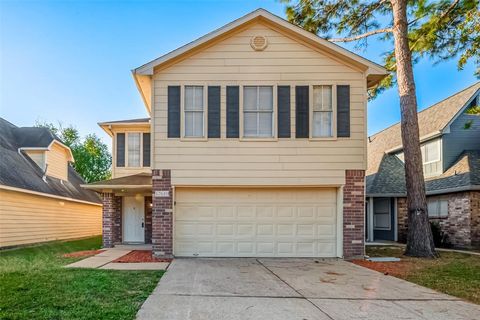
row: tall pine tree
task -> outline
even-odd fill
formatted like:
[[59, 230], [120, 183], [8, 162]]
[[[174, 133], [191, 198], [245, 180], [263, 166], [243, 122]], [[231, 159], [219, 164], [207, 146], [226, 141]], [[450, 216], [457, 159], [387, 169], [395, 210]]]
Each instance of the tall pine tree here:
[[377, 0], [373, 1], [351, 0], [283, 0], [287, 5], [286, 11], [289, 21], [333, 42], [356, 42], [361, 45], [367, 45], [367, 39], [373, 36], [390, 43], [392, 49], [385, 57], [385, 66], [391, 73], [381, 84], [370, 92], [372, 98], [383, 90], [396, 84], [400, 98], [402, 142], [404, 150], [408, 216], [408, 229], [406, 255], [421, 257], [435, 257], [436, 253], [428, 218], [427, 205], [420, 147], [415, 83], [413, 73], [413, 63], [426, 56], [438, 61], [457, 57], [459, 70], [472, 58], [477, 66], [476, 75], [480, 77], [480, 21], [479, 0], [443, 0], [437, 1]]

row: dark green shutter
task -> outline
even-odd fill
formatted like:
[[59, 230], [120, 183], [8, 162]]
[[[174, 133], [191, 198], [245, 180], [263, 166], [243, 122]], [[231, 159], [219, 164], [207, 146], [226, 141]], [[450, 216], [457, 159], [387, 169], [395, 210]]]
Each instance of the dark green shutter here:
[[220, 100], [221, 86], [209, 86], [208, 89], [208, 138], [220, 138]]
[[291, 124], [290, 115], [290, 86], [278, 86], [277, 98], [278, 108], [278, 138], [290, 138], [291, 134], [290, 129]]
[[125, 133], [117, 133], [116, 136], [116, 166], [119, 167], [125, 167]]
[[337, 137], [350, 137], [350, 85], [338, 85], [337, 88]]
[[295, 96], [296, 112], [296, 138], [309, 138], [309, 86], [296, 86], [295, 90], [296, 98]]
[[150, 149], [150, 133], [143, 133], [143, 167], [150, 167], [150, 157], [151, 153]]
[[239, 86], [227, 86], [226, 91], [226, 98], [227, 116], [226, 120], [227, 130], [226, 134], [227, 138], [239, 138]]
[[168, 132], [167, 134], [168, 138], [180, 138], [180, 86], [168, 86], [168, 103], [167, 101], [168, 109]]

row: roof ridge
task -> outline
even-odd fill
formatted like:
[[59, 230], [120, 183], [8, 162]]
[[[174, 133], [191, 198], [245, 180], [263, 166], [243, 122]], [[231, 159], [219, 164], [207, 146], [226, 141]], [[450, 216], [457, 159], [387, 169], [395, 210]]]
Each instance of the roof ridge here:
[[[417, 115], [420, 114], [429, 109], [436, 106], [441, 103], [458, 95], [479, 84], [480, 84], [480, 80], [471, 85], [455, 93], [454, 93], [447, 97], [425, 108], [420, 111], [417, 111]], [[401, 123], [398, 121], [393, 124], [385, 128], [370, 136], [369, 137], [371, 138], [395, 126]]]

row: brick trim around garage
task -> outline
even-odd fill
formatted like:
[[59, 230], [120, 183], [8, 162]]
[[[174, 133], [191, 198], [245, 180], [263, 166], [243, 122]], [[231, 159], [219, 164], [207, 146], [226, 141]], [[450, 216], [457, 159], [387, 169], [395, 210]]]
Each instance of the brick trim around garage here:
[[171, 257], [173, 253], [173, 191], [171, 183], [171, 171], [154, 169], [152, 173], [152, 249], [154, 255], [164, 257]]
[[364, 231], [365, 215], [365, 170], [347, 170], [345, 174], [346, 178], [343, 193], [343, 251], [345, 259], [359, 258], [363, 258], [365, 253], [364, 239], [365, 239]]

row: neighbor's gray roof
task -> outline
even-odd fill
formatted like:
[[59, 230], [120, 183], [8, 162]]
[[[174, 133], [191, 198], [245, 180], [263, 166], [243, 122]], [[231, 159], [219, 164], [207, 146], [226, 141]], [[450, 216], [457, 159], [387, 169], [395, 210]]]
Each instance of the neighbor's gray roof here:
[[68, 181], [62, 181], [59, 179], [47, 176], [45, 181], [42, 179], [43, 175], [42, 169], [25, 154], [17, 149], [21, 147], [47, 147], [56, 137], [44, 128], [19, 128], [2, 118], [0, 118], [0, 185], [18, 188], [70, 198], [85, 201], [100, 203], [100, 198], [94, 192], [83, 189], [79, 186], [85, 182], [82, 179], [70, 165], [68, 168]]
[[[442, 174], [433, 178], [426, 179], [425, 186], [427, 194], [435, 194], [446, 193], [458, 190], [469, 190], [473, 188], [480, 188], [480, 150], [467, 150], [462, 153], [451, 167]], [[366, 182], [367, 196], [402, 196], [406, 194], [404, 164], [394, 155], [385, 155], [381, 162], [379, 171], [375, 174], [367, 176]]]
[[[428, 108], [423, 110], [418, 113], [419, 132], [420, 138], [443, 130], [457, 113], [461, 110], [477, 91], [480, 90], [480, 81], [473, 85], [439, 102]], [[376, 173], [386, 151], [402, 145], [400, 123], [397, 123], [369, 137], [369, 141], [367, 146], [368, 152], [368, 166], [366, 174], [369, 175]]]

